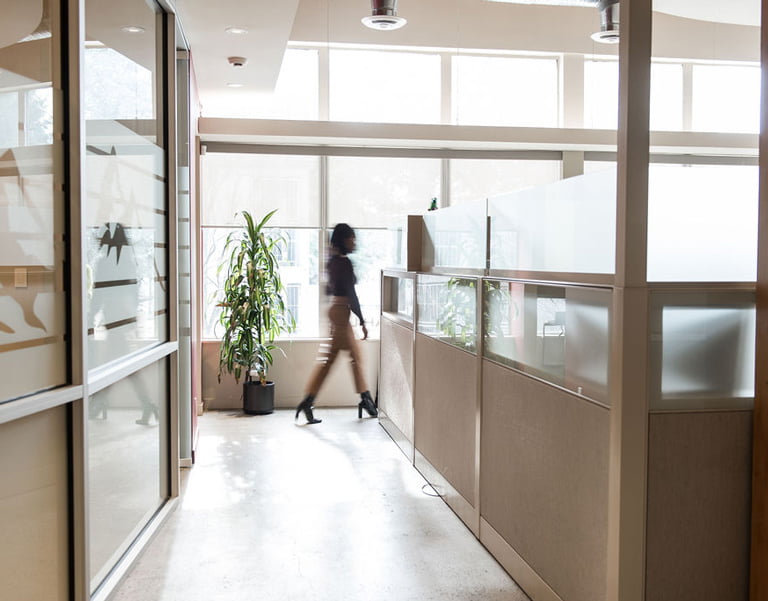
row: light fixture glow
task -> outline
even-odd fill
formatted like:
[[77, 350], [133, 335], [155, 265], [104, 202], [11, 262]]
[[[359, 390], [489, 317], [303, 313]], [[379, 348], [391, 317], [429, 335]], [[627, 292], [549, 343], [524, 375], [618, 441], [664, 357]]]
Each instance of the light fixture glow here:
[[237, 35], [243, 35], [249, 33], [248, 29], [240, 27], [232, 26], [234, 27], [226, 27], [225, 32], [230, 34]]
[[128, 33], [144, 33], [145, 31], [144, 27], [138, 26], [133, 25], [131, 26], [125, 26], [121, 28], [122, 31]]
[[231, 88], [239, 88], [244, 87], [244, 84], [240, 83], [232, 82], [228, 83], [226, 85]]
[[393, 30], [398, 29], [406, 25], [407, 21], [405, 18], [397, 16], [366, 16], [361, 19], [362, 23], [367, 27], [378, 30]]

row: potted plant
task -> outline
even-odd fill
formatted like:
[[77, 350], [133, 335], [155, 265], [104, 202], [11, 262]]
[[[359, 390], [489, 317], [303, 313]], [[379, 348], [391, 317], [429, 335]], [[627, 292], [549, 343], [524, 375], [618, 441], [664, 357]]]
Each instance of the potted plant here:
[[279, 270], [280, 243], [284, 243], [284, 237], [265, 232], [265, 225], [276, 211], [272, 210], [257, 224], [249, 212], [242, 212], [245, 223], [241, 229], [233, 232], [227, 238], [225, 249], [228, 259], [218, 269], [227, 271], [223, 289], [223, 298], [218, 304], [222, 309], [219, 321], [224, 328], [221, 344], [218, 380], [224, 372], [233, 374], [237, 383], [244, 375], [243, 392], [243, 411], [249, 414], [266, 414], [274, 411], [274, 382], [267, 381], [267, 371], [273, 362], [273, 351], [280, 350], [273, 342], [283, 332], [289, 332], [296, 328], [294, 318], [287, 309], [282, 294], [284, 289]]

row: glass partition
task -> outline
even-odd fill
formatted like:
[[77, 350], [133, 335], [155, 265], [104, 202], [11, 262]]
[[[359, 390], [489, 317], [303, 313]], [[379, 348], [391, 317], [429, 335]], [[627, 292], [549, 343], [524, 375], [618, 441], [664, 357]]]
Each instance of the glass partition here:
[[98, 12], [113, 10], [127, 11], [131, 27], [111, 27], [97, 17], [96, 10], [86, 10], [86, 31], [88, 35], [84, 50], [84, 112], [86, 127], [85, 188], [86, 251], [88, 354], [89, 368], [95, 367], [167, 340], [168, 265], [166, 180], [162, 92], [164, 88], [158, 57], [163, 55], [163, 48], [156, 42], [162, 21], [158, 7], [144, 2], [132, 2], [128, 8], [122, 2], [99, 3]]
[[[0, 398], [1, 402], [64, 384], [67, 380], [66, 315], [64, 235], [65, 231], [63, 183], [60, 177], [63, 152], [61, 115], [54, 111], [54, 100], [62, 92], [52, 84], [57, 77], [60, 40], [58, 24], [48, 18], [51, 11], [47, 2], [4, 4], [3, 24], [0, 28], [0, 372], [13, 376], [4, 379]], [[36, 35], [44, 30], [48, 35]]]
[[611, 292], [607, 289], [553, 286], [502, 280], [485, 280], [484, 285], [484, 311], [485, 317], [484, 356], [597, 401], [608, 403], [608, 373], [610, 342], [610, 320]]
[[728, 292], [654, 292], [651, 297], [650, 327], [651, 345], [651, 408], [658, 410], [752, 407], [754, 394], [755, 331], [755, 294], [749, 290]]
[[413, 322], [414, 314], [414, 281], [412, 277], [401, 277], [385, 275], [382, 280], [383, 291], [382, 294], [382, 313], [391, 315], [409, 322]]
[[488, 199], [488, 212], [490, 219], [490, 269], [574, 273], [612, 274], [615, 269], [615, 218], [616, 170], [606, 169], [506, 195]]
[[418, 312], [417, 331], [475, 354], [477, 345], [477, 289], [478, 279], [444, 276], [419, 275], [417, 282], [417, 296]]
[[422, 242], [422, 260], [424, 268], [431, 266], [443, 268], [465, 268], [484, 269], [486, 261], [486, 201], [480, 201], [441, 209], [424, 214], [424, 236]]
[[757, 267], [758, 166], [717, 165], [655, 164], [649, 167], [648, 234], [648, 255], [647, 276], [649, 281], [756, 281]]
[[168, 494], [167, 456], [164, 456], [165, 432], [167, 428], [168, 360], [162, 360], [98, 392], [89, 398], [88, 457], [89, 515], [91, 587], [95, 589], [160, 506]]

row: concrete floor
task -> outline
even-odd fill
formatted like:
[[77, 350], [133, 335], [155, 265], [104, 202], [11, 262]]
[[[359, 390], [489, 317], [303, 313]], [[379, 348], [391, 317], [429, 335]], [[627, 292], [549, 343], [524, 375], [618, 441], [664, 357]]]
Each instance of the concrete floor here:
[[374, 418], [357, 420], [356, 409], [320, 409], [315, 413], [325, 421], [315, 426], [295, 426], [292, 411], [279, 410], [269, 416], [246, 416], [232, 412], [208, 412], [201, 419], [195, 467], [184, 471], [183, 493], [173, 513], [113, 596], [114, 601], [299, 601], [448, 601], [529, 601], [527, 597], [442, 500], [424, 493], [424, 480]]

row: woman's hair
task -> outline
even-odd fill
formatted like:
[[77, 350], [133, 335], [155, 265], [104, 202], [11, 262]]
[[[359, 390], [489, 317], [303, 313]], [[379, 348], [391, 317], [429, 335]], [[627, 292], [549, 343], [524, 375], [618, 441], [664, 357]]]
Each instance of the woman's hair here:
[[356, 236], [354, 231], [347, 223], [340, 223], [335, 226], [330, 239], [331, 246], [337, 251], [343, 254], [347, 252], [346, 241], [348, 238]]

